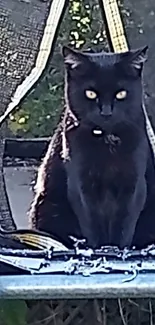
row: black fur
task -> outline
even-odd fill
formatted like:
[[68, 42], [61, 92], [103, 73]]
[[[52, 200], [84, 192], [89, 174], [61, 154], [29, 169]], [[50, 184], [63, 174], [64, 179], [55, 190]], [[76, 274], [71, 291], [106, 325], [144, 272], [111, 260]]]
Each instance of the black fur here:
[[[146, 59], [146, 48], [121, 54], [93, 53], [81, 53], [65, 47], [63, 52], [66, 69], [65, 88], [65, 96], [66, 104], [79, 121], [79, 126], [65, 132], [66, 139], [69, 151], [69, 158], [66, 162], [61, 157], [62, 147], [62, 124], [58, 126], [38, 175], [36, 194], [31, 208], [30, 215], [32, 226], [51, 233], [71, 248], [71, 243], [68, 236], [72, 235], [79, 238], [86, 238], [88, 245], [94, 248], [104, 245], [117, 245], [121, 248], [133, 245], [140, 247], [148, 244], [155, 239], [154, 202], [155, 187], [153, 183], [155, 176], [152, 153], [146, 133], [145, 119], [142, 107], [143, 90], [141, 77], [143, 64]], [[91, 90], [97, 92], [97, 98], [93, 100], [86, 97], [85, 90]], [[116, 99], [116, 94], [123, 90], [127, 91], [127, 97], [121, 100]], [[101, 130], [102, 134], [93, 134], [94, 130]]]

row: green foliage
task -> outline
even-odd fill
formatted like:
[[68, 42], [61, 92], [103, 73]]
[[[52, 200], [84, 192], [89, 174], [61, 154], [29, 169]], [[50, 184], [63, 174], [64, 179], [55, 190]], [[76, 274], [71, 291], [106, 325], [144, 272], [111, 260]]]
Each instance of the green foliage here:
[[26, 325], [26, 315], [27, 307], [25, 302], [21, 300], [0, 300], [0, 325]]
[[14, 115], [11, 115], [8, 123], [10, 130], [17, 136], [25, 136], [30, 137], [47, 136], [51, 135], [58, 121], [63, 105], [63, 77], [64, 73], [63, 66], [63, 62], [60, 51], [60, 47], [64, 44], [70, 44], [72, 47], [80, 49], [96, 48], [98, 50], [108, 48], [105, 32], [104, 24], [102, 19], [99, 5], [97, 0], [84, 1], [80, 0], [69, 0], [69, 6], [61, 25], [56, 44], [54, 53], [49, 64], [48, 69], [42, 79], [30, 95], [25, 99], [20, 108]]

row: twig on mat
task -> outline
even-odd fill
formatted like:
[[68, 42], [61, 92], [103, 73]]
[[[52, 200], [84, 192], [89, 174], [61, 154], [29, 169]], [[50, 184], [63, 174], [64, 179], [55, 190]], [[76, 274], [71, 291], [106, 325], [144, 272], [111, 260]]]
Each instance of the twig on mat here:
[[150, 313], [150, 310], [140, 306], [140, 305], [131, 299], [128, 299], [128, 302], [132, 305], [133, 305], [139, 309], [141, 309], [139, 310], [145, 312]]
[[152, 308], [152, 304], [151, 299], [149, 299], [149, 303], [150, 317], [150, 325], [153, 325], [153, 317]]
[[122, 300], [118, 299], [119, 310], [120, 314], [123, 324], [123, 325], [127, 325], [127, 323], [124, 316], [122, 306], [121, 301]]

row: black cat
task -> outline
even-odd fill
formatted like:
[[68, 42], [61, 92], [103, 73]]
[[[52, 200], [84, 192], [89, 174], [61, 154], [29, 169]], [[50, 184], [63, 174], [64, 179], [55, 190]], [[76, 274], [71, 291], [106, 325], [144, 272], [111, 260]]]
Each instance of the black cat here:
[[65, 93], [66, 109], [63, 117], [52, 140], [39, 172], [35, 197], [31, 207], [30, 216], [33, 227], [51, 233], [69, 247], [71, 247], [70, 235], [80, 238], [86, 238], [89, 246], [94, 248], [106, 245], [117, 245], [121, 248], [132, 245], [141, 246], [148, 244], [155, 238], [155, 231], [153, 216], [155, 209], [154, 199], [155, 195], [155, 187], [152, 182], [155, 178], [152, 154], [146, 133], [145, 119], [142, 106], [143, 91], [142, 80], [142, 68], [147, 56], [147, 47], [137, 50], [119, 54], [109, 53], [83, 53], [64, 47], [63, 52], [65, 67]]

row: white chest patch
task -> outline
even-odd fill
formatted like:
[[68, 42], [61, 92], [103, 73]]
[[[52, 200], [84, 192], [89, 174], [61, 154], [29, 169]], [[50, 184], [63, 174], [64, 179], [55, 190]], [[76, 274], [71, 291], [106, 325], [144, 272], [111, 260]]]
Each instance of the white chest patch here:
[[102, 130], [96, 129], [94, 129], [93, 132], [94, 135], [101, 135], [103, 133]]

